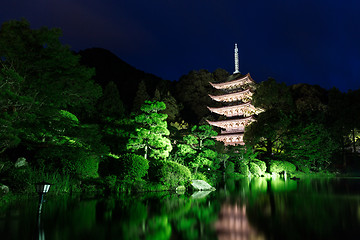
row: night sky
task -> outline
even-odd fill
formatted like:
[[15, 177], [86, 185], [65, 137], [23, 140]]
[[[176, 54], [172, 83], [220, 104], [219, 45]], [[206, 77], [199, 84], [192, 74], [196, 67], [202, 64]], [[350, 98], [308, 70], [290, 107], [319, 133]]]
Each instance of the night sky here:
[[316, 84], [328, 89], [334, 86], [343, 91], [360, 89], [360, 1], [341, 0], [246, 0], [100, 0], [10, 0], [2, 4], [0, 11], [0, 22], [25, 17], [34, 29], [43, 26], [62, 28], [63, 34], [61, 41], [76, 51], [94, 47], [101, 47], [109, 50], [128, 63], [139, 69], [169, 80], [177, 80], [183, 75], [192, 70], [206, 69], [213, 72], [216, 68], [222, 68], [232, 73], [234, 69], [233, 51], [235, 42], [239, 45], [240, 71], [245, 74], [249, 72], [255, 81], [260, 82], [270, 77], [287, 84], [303, 83]]

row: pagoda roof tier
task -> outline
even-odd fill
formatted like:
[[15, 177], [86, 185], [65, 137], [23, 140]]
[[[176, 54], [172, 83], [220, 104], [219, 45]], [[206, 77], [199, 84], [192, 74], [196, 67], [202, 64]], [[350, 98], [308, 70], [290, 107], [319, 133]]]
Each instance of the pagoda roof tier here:
[[243, 140], [243, 133], [239, 133], [237, 134], [229, 134], [219, 135], [212, 138], [214, 138], [218, 141], [220, 141], [224, 142], [225, 145], [245, 145], [244, 141]]
[[210, 82], [210, 83], [214, 88], [219, 89], [235, 89], [240, 87], [246, 84], [250, 83], [254, 83], [254, 81], [251, 77], [249, 73], [244, 76], [237, 77], [233, 80], [232, 80], [230, 75], [230, 80], [225, 82], [219, 83], [214, 83]]
[[248, 90], [244, 90], [244, 91], [227, 94], [215, 96], [209, 94], [210, 97], [214, 100], [220, 102], [229, 102], [240, 101], [247, 102], [251, 100], [252, 93], [249, 88]]
[[214, 108], [208, 107], [208, 109], [212, 112], [216, 113], [220, 115], [223, 115], [227, 117], [242, 116], [242, 115], [246, 117], [262, 112], [263, 110], [259, 108], [255, 108], [250, 102], [247, 103], [239, 104], [240, 105], [228, 106], [218, 108]]
[[226, 132], [244, 132], [245, 128], [245, 126], [249, 125], [250, 123], [254, 121], [253, 117], [251, 115], [250, 117], [239, 119], [235, 119], [219, 121], [211, 121], [207, 120], [207, 122], [211, 125], [221, 128], [226, 130]]

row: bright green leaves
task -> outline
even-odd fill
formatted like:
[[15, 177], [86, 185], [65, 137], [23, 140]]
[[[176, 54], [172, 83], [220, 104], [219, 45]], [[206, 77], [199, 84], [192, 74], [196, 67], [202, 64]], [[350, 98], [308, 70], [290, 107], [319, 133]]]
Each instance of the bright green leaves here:
[[62, 45], [59, 39], [62, 32], [58, 29], [41, 28], [33, 30], [25, 19], [21, 21], [10, 21], [2, 24], [0, 31], [0, 153], [8, 149], [23, 146], [34, 154], [33, 162], [46, 162], [48, 167], [54, 170], [81, 177], [97, 176], [99, 157], [109, 150], [102, 144], [100, 132], [97, 126], [93, 124], [82, 124], [74, 113], [87, 112], [94, 107], [95, 102], [101, 94], [101, 87], [94, 83], [91, 78], [95, 71], [79, 64], [79, 56], [74, 55], [67, 46]]
[[[141, 107], [141, 111], [142, 111], [149, 114], [150, 113], [158, 113], [160, 111], [165, 110], [166, 106], [165, 103], [156, 101], [145, 101], [145, 105], [144, 103]], [[161, 115], [163, 115], [162, 113]]]
[[214, 161], [217, 156], [217, 152], [210, 148], [215, 145], [215, 141], [211, 139], [212, 136], [216, 136], [217, 134], [210, 125], [205, 125], [197, 126], [195, 125], [191, 130], [190, 134], [183, 137], [183, 143], [177, 145], [178, 150], [177, 155], [184, 160], [185, 164], [194, 169], [194, 173], [196, 174], [199, 168], [206, 166], [212, 166]]
[[77, 117], [73, 114], [65, 110], [60, 110], [59, 112], [60, 116], [68, 120], [71, 120], [69, 121], [73, 124], [71, 125], [75, 124], [74, 125], [79, 123], [79, 121]]
[[190, 145], [183, 144], [179, 144], [178, 147], [178, 154], [182, 156], [191, 155], [195, 154], [196, 152], [195, 148], [194, 150]]
[[166, 114], [158, 113], [166, 108], [165, 104], [163, 102], [151, 101], [146, 101], [141, 107], [142, 113], [136, 116], [135, 119], [137, 126], [134, 133], [131, 134], [127, 147], [128, 150], [136, 151], [143, 150], [144, 152], [144, 157], [147, 158], [149, 151], [149, 156], [154, 159], [163, 159], [168, 157], [172, 149], [171, 143], [167, 136], [170, 134], [169, 130], [167, 129]]
[[[33, 147], [33, 142], [42, 143], [47, 146], [68, 142], [76, 135], [75, 129], [79, 127], [79, 119], [68, 111], [71, 107], [72, 111], [80, 108], [89, 110], [101, 93], [101, 87], [94, 83], [91, 78], [94, 74], [94, 70], [80, 65], [78, 56], [74, 55], [67, 46], [62, 45], [59, 39], [62, 32], [58, 29], [49, 29], [44, 27], [39, 29], [31, 29], [29, 23], [25, 20], [11, 21], [2, 24], [0, 31], [0, 104], [1, 108], [0, 117], [0, 131], [2, 136], [8, 136], [6, 142], [14, 142], [18, 143], [22, 140]], [[12, 144], [6, 144], [0, 150], [2, 151]]]

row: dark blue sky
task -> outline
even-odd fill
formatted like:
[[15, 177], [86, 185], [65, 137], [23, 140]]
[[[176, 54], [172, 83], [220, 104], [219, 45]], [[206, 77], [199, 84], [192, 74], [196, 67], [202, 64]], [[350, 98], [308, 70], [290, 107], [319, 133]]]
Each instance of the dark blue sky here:
[[191, 70], [206, 69], [213, 71], [217, 68], [223, 68], [232, 73], [234, 69], [233, 51], [234, 43], [238, 43], [240, 59], [240, 72], [250, 73], [254, 80], [259, 82], [271, 77], [288, 84], [302, 83], [317, 84], [327, 89], [334, 86], [343, 91], [360, 89], [360, 2], [356, 0], [270, 0], [152, 0], [11, 0], [2, 5], [0, 12], [0, 22], [24, 17], [30, 21], [32, 27], [37, 28], [41, 26], [58, 27], [63, 30], [62, 42], [69, 45], [76, 51], [92, 47], [100, 47], [108, 49], [133, 66], [141, 70], [152, 73], [168, 80], [176, 80]]

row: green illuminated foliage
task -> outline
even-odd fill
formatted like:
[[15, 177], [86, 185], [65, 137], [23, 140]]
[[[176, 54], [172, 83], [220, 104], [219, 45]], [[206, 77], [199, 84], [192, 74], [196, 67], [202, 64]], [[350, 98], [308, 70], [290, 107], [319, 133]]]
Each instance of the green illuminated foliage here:
[[294, 132], [294, 134], [290, 135], [287, 140], [286, 154], [292, 158], [297, 160], [297, 164], [300, 165], [315, 169], [326, 168], [330, 164], [330, 160], [333, 153], [337, 148], [337, 144], [331, 139], [331, 136], [325, 128], [320, 124], [313, 123], [303, 126], [299, 126]]
[[134, 133], [130, 134], [130, 138], [127, 145], [127, 149], [133, 151], [137, 151], [142, 150], [144, 153], [145, 160], [148, 156], [148, 151], [150, 157], [154, 159], [164, 159], [168, 157], [170, 152], [172, 148], [170, 140], [166, 137], [170, 134], [169, 130], [167, 129], [166, 114], [159, 113], [159, 111], [164, 110], [167, 106], [162, 102], [152, 101], [145, 101], [141, 108], [142, 114], [135, 116], [135, 122], [138, 123]]
[[294, 173], [296, 170], [296, 166], [293, 164], [287, 161], [274, 161], [276, 160], [272, 161], [271, 160], [270, 167], [269, 171], [272, 173], [283, 173], [281, 172]]
[[254, 146], [265, 151], [265, 155], [269, 157], [274, 153], [274, 149], [278, 153], [282, 151], [283, 144], [283, 140], [291, 123], [292, 116], [293, 102], [290, 90], [284, 83], [277, 83], [274, 79], [270, 78], [267, 80], [262, 82], [257, 86], [256, 91], [253, 96], [253, 102], [255, 107], [260, 107], [266, 111], [261, 113], [257, 116], [257, 121], [248, 126], [245, 133], [244, 139], [246, 143], [251, 146]]
[[275, 109], [271, 109], [259, 114], [257, 121], [248, 126], [245, 133], [244, 138], [245, 142], [250, 146], [254, 146], [259, 149], [264, 149], [266, 155], [271, 156], [274, 152], [279, 153], [282, 151], [284, 139], [286, 136], [289, 127], [291, 123], [291, 117], [287, 114], [285, 114], [281, 111]]
[[[47, 148], [55, 147], [54, 151], [60, 154], [51, 162], [61, 159], [70, 152], [76, 156], [78, 154], [83, 155], [82, 151], [86, 149], [90, 154], [94, 154], [104, 146], [100, 143], [96, 126], [82, 125], [74, 112], [80, 109], [88, 111], [93, 108], [93, 104], [101, 94], [101, 88], [91, 80], [94, 71], [79, 64], [79, 57], [74, 55], [72, 51], [66, 46], [62, 45], [59, 39], [62, 32], [58, 29], [49, 29], [44, 27], [39, 29], [31, 29], [29, 23], [25, 20], [20, 21], [11, 21], [3, 23], [0, 30], [0, 101], [2, 108], [0, 115], [0, 122], [1, 142], [0, 151], [21, 144], [29, 149], [33, 149], [41, 160], [50, 159], [41, 153]], [[66, 156], [64, 162], [69, 162], [76, 160], [71, 157]], [[81, 152], [75, 154], [76, 150]]]
[[148, 159], [147, 161], [144, 157], [134, 154], [129, 154], [131, 153], [123, 155], [119, 160], [118, 159], [119, 163], [118, 170], [120, 174], [119, 174], [123, 179], [130, 180], [139, 180], [147, 174], [149, 166]]
[[249, 165], [250, 166], [249, 169], [252, 175], [256, 177], [260, 177], [261, 175], [261, 170], [259, 166], [255, 163], [254, 162], [250, 162]]
[[244, 175], [247, 176], [251, 173], [249, 168], [248, 164], [247, 164], [243, 162], [241, 162], [238, 166], [238, 171], [239, 173]]
[[257, 159], [258, 153], [259, 152], [255, 152], [252, 148], [248, 147], [246, 148], [242, 146], [234, 146], [230, 148], [229, 155], [230, 160], [234, 162], [235, 164], [235, 171], [236, 171], [243, 175], [247, 176], [250, 174], [257, 176], [261, 176], [265, 174], [266, 170], [266, 163]]
[[152, 180], [159, 181], [163, 184], [172, 188], [175, 188], [181, 185], [185, 185], [187, 182], [191, 180], [191, 173], [189, 169], [187, 167], [175, 162], [169, 161], [153, 161], [155, 162], [151, 162], [151, 168], [149, 171], [151, 176], [149, 176]]
[[266, 171], [267, 167], [266, 168], [266, 163], [262, 161], [256, 159], [252, 161], [254, 162], [252, 163], [254, 163], [259, 167], [260, 171], [260, 175], [264, 175]]
[[211, 139], [212, 136], [216, 136], [217, 134], [210, 125], [193, 126], [190, 134], [183, 137], [183, 143], [177, 145], [178, 149], [177, 154], [190, 168], [194, 169], [194, 174], [196, 174], [199, 168], [201, 168], [206, 165], [214, 170], [220, 167], [216, 164], [214, 164], [214, 160], [215, 160], [218, 154], [213, 148], [215, 144], [215, 141]]

